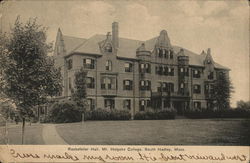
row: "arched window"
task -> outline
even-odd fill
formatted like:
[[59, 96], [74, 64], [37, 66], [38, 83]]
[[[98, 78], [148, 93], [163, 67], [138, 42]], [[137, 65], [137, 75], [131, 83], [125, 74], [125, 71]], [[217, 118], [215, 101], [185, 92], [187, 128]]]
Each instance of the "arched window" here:
[[106, 60], [106, 69], [107, 71], [111, 71], [112, 69], [112, 63], [109, 59], [107, 62]]
[[211, 64], [211, 60], [209, 58], [207, 61], [207, 64]]
[[105, 47], [105, 52], [112, 52], [112, 48], [111, 44], [107, 44]]

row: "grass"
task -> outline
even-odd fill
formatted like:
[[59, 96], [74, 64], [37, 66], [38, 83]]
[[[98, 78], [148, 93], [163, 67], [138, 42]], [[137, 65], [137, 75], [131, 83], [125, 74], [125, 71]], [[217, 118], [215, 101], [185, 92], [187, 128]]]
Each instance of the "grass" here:
[[[32, 124], [30, 127], [29, 123], [26, 123], [25, 130], [25, 138], [24, 140], [25, 144], [31, 144], [29, 145], [38, 144], [44, 144], [44, 142], [42, 136], [42, 125], [40, 124]], [[19, 125], [12, 124], [8, 126], [8, 144], [13, 144], [17, 145], [22, 144], [21, 133], [21, 123], [17, 124]], [[1, 136], [0, 139], [0, 144], [5, 144], [5, 141], [3, 136]], [[0, 127], [0, 131], [1, 135], [3, 135], [4, 129], [4, 127]]]
[[238, 119], [205, 119], [201, 120], [183, 119], [179, 119], [175, 120], [160, 120], [128, 121], [88, 121], [83, 124], [79, 123], [60, 124], [56, 127], [59, 134], [69, 144], [74, 145], [78, 144], [83, 145], [154, 145], [250, 145], [250, 120]]

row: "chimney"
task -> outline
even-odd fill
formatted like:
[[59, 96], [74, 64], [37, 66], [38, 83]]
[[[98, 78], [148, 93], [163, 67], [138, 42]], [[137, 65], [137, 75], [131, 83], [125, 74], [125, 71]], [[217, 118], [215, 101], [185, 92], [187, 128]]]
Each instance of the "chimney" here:
[[119, 39], [118, 26], [118, 22], [113, 22], [112, 25], [112, 40], [115, 51], [117, 51], [117, 50], [119, 46]]

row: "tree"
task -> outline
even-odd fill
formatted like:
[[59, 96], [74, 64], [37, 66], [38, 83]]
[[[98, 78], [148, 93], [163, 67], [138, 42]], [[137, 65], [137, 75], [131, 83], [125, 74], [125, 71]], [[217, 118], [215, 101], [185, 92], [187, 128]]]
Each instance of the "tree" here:
[[48, 53], [52, 47], [46, 43], [46, 28], [41, 26], [37, 24], [36, 19], [29, 19], [25, 24], [21, 23], [19, 17], [15, 21], [14, 27], [11, 31], [8, 42], [6, 45], [7, 53], [5, 59], [0, 61], [3, 66], [3, 73], [4, 83], [1, 88], [1, 91], [8, 97], [14, 101], [21, 116], [23, 121], [23, 125], [22, 130], [24, 134], [25, 118], [34, 116], [32, 108], [37, 105], [42, 104], [46, 102], [48, 97], [57, 95], [62, 89], [61, 82], [61, 75], [58, 69], [55, 68], [52, 58], [48, 57]]
[[16, 115], [15, 114], [15, 108], [11, 102], [9, 101], [2, 101], [4, 102], [0, 102], [0, 114], [6, 119], [12, 119], [12, 120], [14, 119]]
[[72, 91], [72, 100], [75, 101], [79, 109], [82, 113], [85, 113], [86, 109], [87, 102], [86, 99], [87, 91], [86, 93], [87, 80], [86, 82], [87, 71], [85, 71], [82, 67], [79, 71], [75, 72], [74, 89], [70, 90]]
[[229, 78], [225, 73], [226, 72], [219, 72], [217, 76], [217, 80], [215, 81], [214, 90], [213, 96], [216, 102], [217, 108], [221, 110], [226, 109], [228, 109], [230, 106], [230, 102], [231, 94], [233, 90], [233, 88], [231, 82]]
[[250, 110], [250, 101], [246, 101], [246, 102], [242, 100], [238, 101], [237, 102], [237, 108], [241, 109], [245, 109]]

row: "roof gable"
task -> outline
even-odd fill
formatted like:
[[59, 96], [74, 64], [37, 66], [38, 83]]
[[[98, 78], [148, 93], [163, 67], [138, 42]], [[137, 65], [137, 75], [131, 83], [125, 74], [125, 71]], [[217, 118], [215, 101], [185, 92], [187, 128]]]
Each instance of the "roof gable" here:
[[66, 52], [67, 54], [74, 50], [75, 49], [80, 45], [84, 43], [87, 39], [83, 38], [79, 38], [70, 36], [63, 35], [63, 39], [65, 47]]
[[[104, 40], [106, 39], [106, 35], [96, 34], [88, 39], [72, 37], [70, 36], [63, 36], [64, 42], [67, 52], [67, 54], [79, 53], [88, 54], [95, 54], [102, 55], [100, 50], [99, 43]], [[153, 51], [158, 40], [158, 37], [154, 37], [154, 38], [144, 41], [130, 39], [124, 38], [119, 38], [119, 47], [117, 53], [117, 57], [122, 57], [134, 59], [136, 58], [136, 49], [141, 46], [142, 42], [143, 43], [145, 44], [145, 48], [150, 51]], [[189, 64], [195, 66], [204, 66], [204, 61], [206, 57], [206, 55], [200, 54], [200, 55], [186, 49], [178, 46], [172, 45], [172, 47], [175, 53], [177, 53], [182, 49], [184, 50], [184, 54], [188, 56], [189, 56]], [[215, 68], [224, 69], [229, 69], [215, 62], [214, 63]]]

